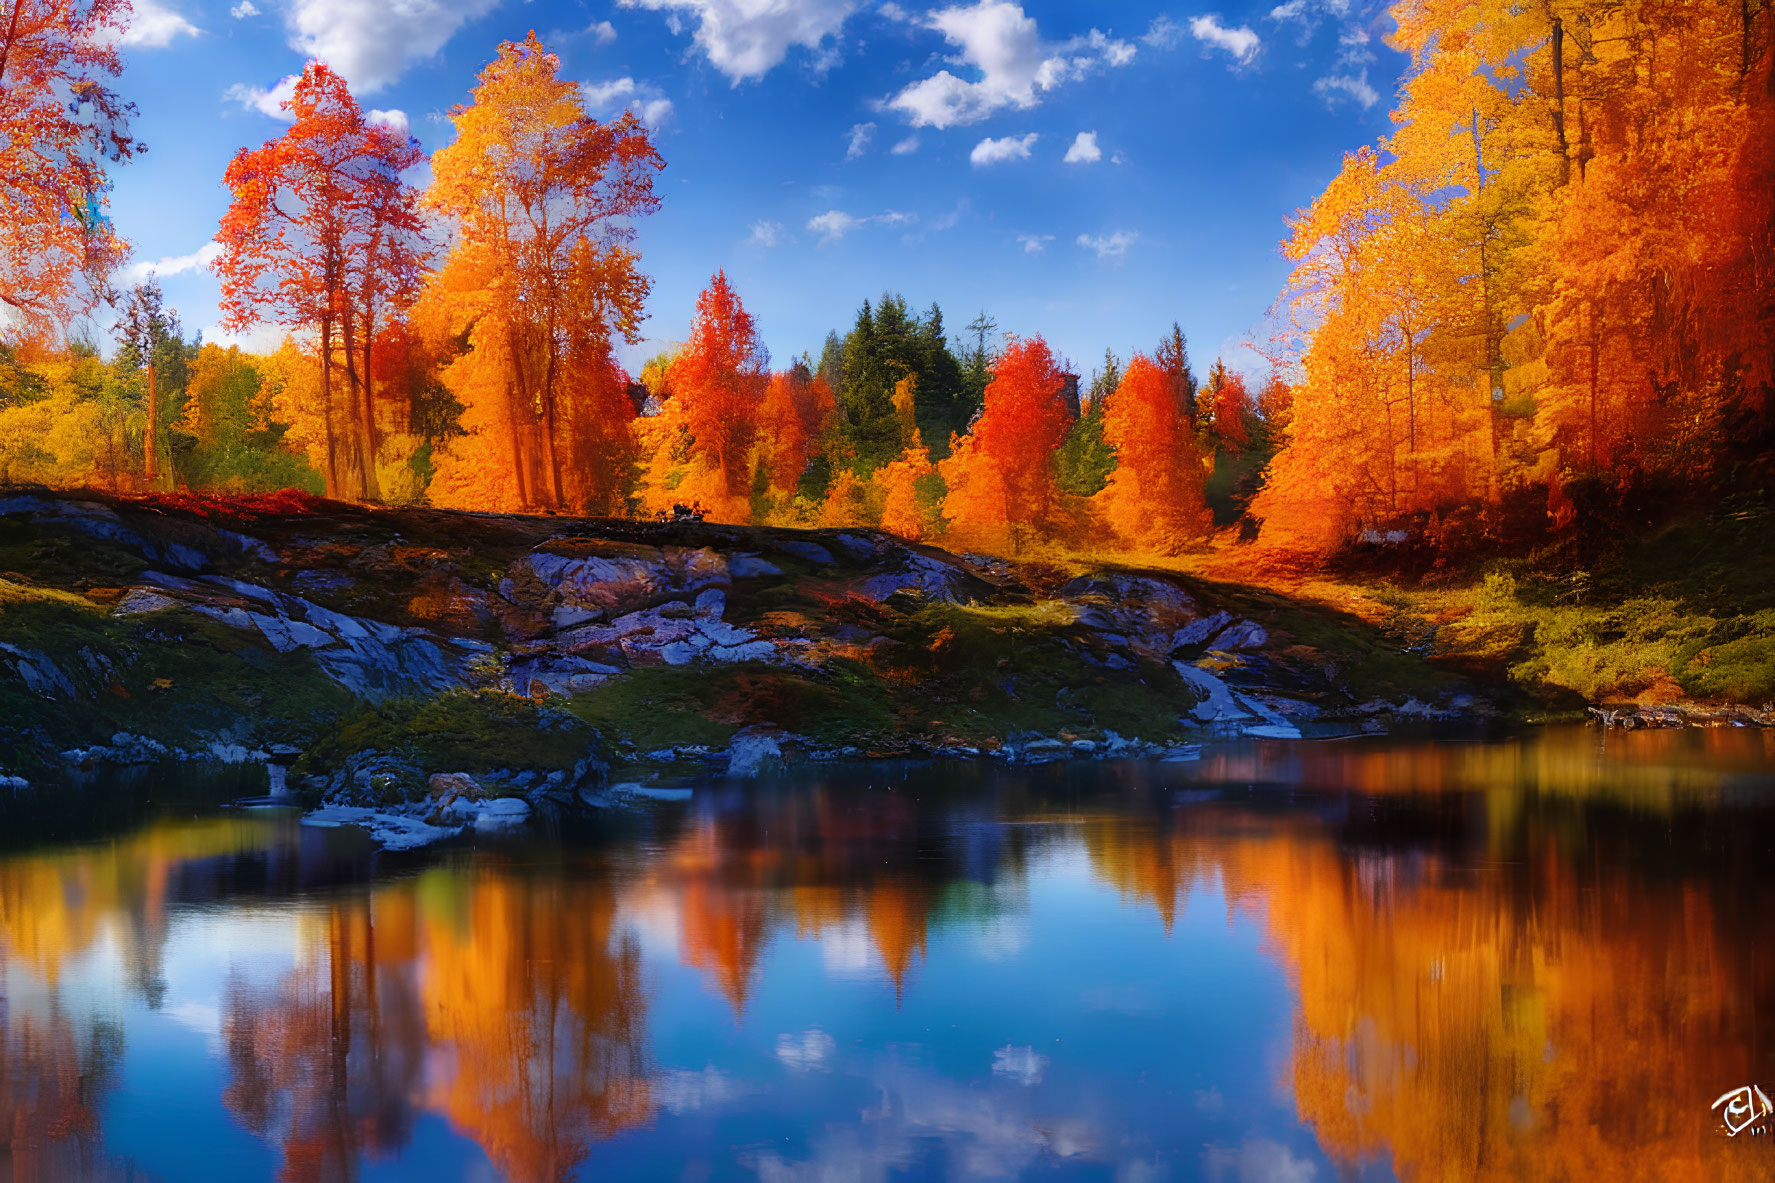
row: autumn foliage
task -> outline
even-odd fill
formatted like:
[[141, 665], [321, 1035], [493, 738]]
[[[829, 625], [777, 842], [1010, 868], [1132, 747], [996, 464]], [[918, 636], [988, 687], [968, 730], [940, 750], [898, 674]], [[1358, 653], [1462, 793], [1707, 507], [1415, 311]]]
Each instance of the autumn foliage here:
[[663, 160], [635, 114], [600, 120], [537, 36], [501, 44], [452, 118], [455, 139], [428, 159], [414, 140], [365, 114], [339, 75], [315, 61], [294, 86], [284, 135], [235, 156], [224, 177], [232, 201], [216, 236], [228, 327], [281, 327], [287, 341], [259, 357], [188, 343], [150, 285], [128, 294], [113, 362], [54, 339], [101, 297], [125, 251], [106, 215], [107, 168], [136, 154], [127, 104], [107, 87], [131, 12], [124, 0], [14, 4], [0, 36], [0, 477], [138, 490], [303, 488], [349, 499], [488, 509], [650, 516], [697, 503], [718, 520], [789, 526], [866, 526], [967, 548], [1104, 547], [1168, 554], [1254, 541], [1253, 566], [1318, 559], [1369, 539], [1410, 539], [1439, 556], [1617, 536], [1680, 506], [1767, 484], [1775, 435], [1775, 53], [1767, 4], [1441, 0], [1395, 6], [1393, 44], [1411, 57], [1388, 138], [1350, 153], [1321, 196], [1287, 223], [1290, 278], [1260, 375], [1217, 358], [1198, 381], [1180, 324], [1126, 366], [1110, 351], [1088, 382], [1038, 336], [1005, 335], [984, 311], [952, 342], [939, 306], [919, 314], [892, 291], [863, 304], [851, 327], [773, 373], [762, 327], [725, 270], [717, 270], [675, 342], [629, 375], [617, 353], [640, 342], [651, 285], [637, 246]]
[[1144, 355], [1138, 354], [1130, 361], [1118, 387], [1109, 395], [1104, 420], [1104, 438], [1117, 453], [1118, 463], [1101, 497], [1109, 526], [1133, 548], [1175, 552], [1189, 540], [1207, 534], [1211, 525], [1203, 493], [1205, 474], [1198, 444], [1168, 375]]
[[493, 508], [569, 508], [607, 512], [621, 508], [627, 491], [632, 405], [612, 351], [617, 340], [635, 340], [649, 283], [632, 248], [633, 220], [654, 210], [653, 177], [663, 165], [645, 130], [632, 114], [604, 123], [589, 116], [579, 87], [559, 75], [559, 60], [532, 35], [525, 42], [506, 42], [480, 76], [471, 102], [452, 111], [457, 139], [432, 157], [434, 179], [425, 204], [455, 225], [457, 240], [427, 297], [426, 326], [437, 339], [466, 336], [469, 348], [450, 364], [443, 379], [463, 405], [467, 435], [448, 448], [442, 464], [450, 504]]
[[417, 210], [417, 194], [401, 175], [424, 157], [415, 140], [390, 128], [369, 123], [341, 77], [321, 63], [309, 63], [287, 104], [294, 121], [284, 135], [256, 150], [243, 149], [230, 164], [225, 179], [233, 197], [216, 239], [223, 249], [217, 262], [228, 325], [239, 329], [266, 321], [302, 331], [315, 339], [318, 394], [310, 412], [319, 420], [320, 459], [329, 495], [380, 500], [376, 461], [383, 435], [375, 404], [373, 351], [379, 327], [404, 312], [416, 296], [425, 245]]
[[115, 234], [108, 215], [108, 165], [124, 163], [146, 147], [129, 131], [135, 109], [106, 83], [123, 69], [115, 44], [131, 20], [130, 0], [16, 0], [0, 16], [0, 314], [0, 341], [57, 335], [71, 318], [89, 311], [105, 291], [108, 274], [128, 249]]

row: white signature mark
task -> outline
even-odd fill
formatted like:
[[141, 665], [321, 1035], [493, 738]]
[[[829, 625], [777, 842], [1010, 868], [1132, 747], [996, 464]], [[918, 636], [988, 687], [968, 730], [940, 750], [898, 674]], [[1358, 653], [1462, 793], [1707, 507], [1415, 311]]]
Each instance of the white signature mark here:
[[1709, 1109], [1721, 1110], [1728, 1136], [1735, 1136], [1775, 1113], [1775, 1105], [1758, 1085], [1746, 1085], [1723, 1094], [1713, 1102]]

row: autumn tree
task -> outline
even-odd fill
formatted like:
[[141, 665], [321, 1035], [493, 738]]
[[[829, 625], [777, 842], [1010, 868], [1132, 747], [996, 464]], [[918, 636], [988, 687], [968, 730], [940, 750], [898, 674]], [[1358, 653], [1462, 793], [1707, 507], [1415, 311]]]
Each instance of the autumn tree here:
[[805, 361], [797, 360], [787, 372], [772, 373], [764, 400], [758, 412], [758, 439], [761, 463], [765, 466], [769, 488], [785, 500], [793, 496], [832, 417], [836, 399], [824, 378], [812, 372]]
[[1102, 495], [1107, 520], [1117, 535], [1130, 547], [1172, 554], [1193, 538], [1206, 534], [1211, 524], [1204, 500], [1204, 465], [1191, 424], [1177, 401], [1174, 375], [1143, 354], [1134, 355], [1114, 392], [1107, 397], [1103, 421], [1103, 434], [1119, 460]]
[[746, 462], [757, 431], [760, 410], [769, 384], [769, 354], [760, 340], [755, 323], [722, 270], [717, 272], [698, 298], [690, 335], [682, 350], [673, 359], [670, 376], [675, 398], [683, 401], [685, 420], [696, 450], [719, 475], [721, 487], [728, 497], [743, 496], [750, 471]]
[[132, 18], [130, 0], [15, 0], [0, 11], [0, 313], [0, 338], [25, 338], [50, 334], [71, 317], [91, 310], [106, 290], [108, 275], [127, 250], [108, 219], [108, 166], [125, 162], [146, 148], [128, 127], [136, 110], [105, 83], [120, 73], [123, 64], [115, 46]]
[[1065, 374], [1045, 340], [1040, 335], [1026, 340], [1011, 339], [1000, 356], [985, 394], [985, 405], [972, 431], [941, 468], [949, 491], [944, 513], [961, 524], [989, 534], [1033, 528], [1048, 519], [1055, 497], [1054, 452], [1064, 438], [1072, 417], [1064, 399]]
[[168, 420], [168, 403], [162, 399], [162, 390], [175, 391], [183, 386], [184, 350], [177, 313], [165, 308], [159, 283], [152, 279], [131, 289], [123, 303], [116, 331], [120, 341], [118, 363], [127, 370], [139, 371], [145, 382], [143, 405], [143, 481], [150, 490], [161, 486], [163, 444], [163, 430]]
[[321, 62], [309, 63], [286, 105], [294, 121], [284, 135], [256, 150], [242, 149], [230, 164], [224, 179], [233, 196], [217, 238], [225, 324], [237, 330], [268, 321], [313, 335], [319, 364], [318, 413], [322, 422], [323, 466], [329, 495], [372, 500], [381, 498], [375, 465], [381, 436], [374, 402], [372, 353], [378, 329], [413, 300], [426, 250], [414, 192], [401, 175], [424, 158], [416, 140], [392, 128], [369, 123], [341, 77]]
[[[650, 282], [640, 271], [633, 221], [658, 207], [652, 180], [663, 164], [640, 121], [631, 112], [606, 123], [589, 116], [580, 88], [560, 75], [560, 61], [531, 34], [523, 42], [505, 42], [480, 75], [470, 103], [451, 112], [457, 139], [435, 155], [426, 205], [456, 226], [454, 249], [427, 298], [439, 336], [466, 335], [470, 347], [450, 368], [450, 385], [465, 406], [464, 422], [472, 434], [449, 449], [461, 502], [480, 505], [616, 509], [625, 495], [632, 404], [612, 353], [616, 340], [636, 341]], [[480, 485], [477, 476], [504, 476]]]

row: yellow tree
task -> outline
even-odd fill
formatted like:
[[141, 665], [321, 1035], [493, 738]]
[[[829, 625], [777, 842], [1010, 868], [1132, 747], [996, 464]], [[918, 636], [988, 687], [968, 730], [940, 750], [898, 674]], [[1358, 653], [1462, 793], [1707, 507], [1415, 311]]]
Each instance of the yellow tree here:
[[524, 508], [544, 506], [610, 509], [620, 500], [633, 409], [611, 359], [615, 339], [636, 340], [650, 281], [640, 272], [633, 220], [658, 208], [652, 181], [663, 165], [644, 128], [631, 113], [607, 123], [590, 117], [578, 86], [559, 76], [559, 60], [531, 34], [523, 42], [506, 42], [480, 75], [471, 102], [452, 111], [457, 140], [435, 155], [427, 205], [456, 224], [455, 245], [430, 298], [432, 319], [452, 337], [466, 333], [470, 349], [452, 364], [446, 379], [465, 406], [472, 437], [453, 443], [445, 460], [462, 469], [456, 487], [472, 490], [474, 472], [503, 469], [502, 492], [477, 503]]

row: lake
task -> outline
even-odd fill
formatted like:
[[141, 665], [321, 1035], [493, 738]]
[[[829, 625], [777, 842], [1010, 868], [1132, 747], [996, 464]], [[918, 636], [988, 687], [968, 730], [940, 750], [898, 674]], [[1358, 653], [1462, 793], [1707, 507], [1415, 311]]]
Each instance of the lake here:
[[1264, 1183], [1386, 1179], [1707, 1180], [1775, 1177], [1775, 1134], [1726, 1136], [1714, 1099], [1753, 1082], [1775, 1094], [1775, 735], [1747, 729], [1609, 733], [1572, 727], [1490, 742], [1388, 739], [1212, 746], [1199, 763], [831, 766], [752, 784], [713, 783], [507, 841], [391, 856], [347, 830], [304, 827], [287, 811], [211, 809], [216, 799], [254, 791], [244, 774], [150, 772], [0, 801], [0, 1180], [752, 1180], [1025, 1179]]

